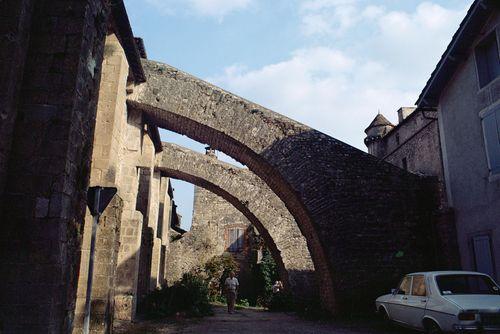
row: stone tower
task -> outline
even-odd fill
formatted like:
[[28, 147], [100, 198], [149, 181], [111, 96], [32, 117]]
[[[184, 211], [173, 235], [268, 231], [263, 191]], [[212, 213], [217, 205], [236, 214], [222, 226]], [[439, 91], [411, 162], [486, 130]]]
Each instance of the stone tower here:
[[375, 156], [379, 157], [384, 155], [385, 147], [379, 140], [392, 130], [394, 126], [389, 120], [379, 113], [365, 130], [367, 136], [364, 141], [368, 149], [369, 153]]

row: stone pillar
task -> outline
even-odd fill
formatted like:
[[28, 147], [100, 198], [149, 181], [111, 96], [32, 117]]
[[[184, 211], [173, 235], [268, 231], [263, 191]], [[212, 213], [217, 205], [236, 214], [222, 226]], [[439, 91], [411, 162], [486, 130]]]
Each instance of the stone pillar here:
[[136, 210], [137, 197], [139, 181], [139, 171], [137, 162], [140, 158], [142, 148], [141, 144], [143, 133], [142, 117], [140, 113], [129, 110], [127, 110], [127, 120], [125, 126], [125, 132], [124, 145], [121, 158], [123, 162], [120, 175], [121, 195], [124, 201], [123, 215], [120, 239], [120, 248], [118, 258], [118, 264], [116, 281], [115, 302], [115, 319], [124, 320], [132, 320], [135, 316], [138, 265], [139, 261], [139, 253], [141, 241], [143, 214]]
[[153, 230], [148, 225], [148, 216], [149, 202], [151, 191], [152, 170], [149, 168], [140, 168], [139, 190], [137, 196], [137, 203], [136, 208], [143, 214], [144, 218], [141, 228], [142, 228], [142, 233], [138, 267], [139, 265], [137, 280], [138, 281], [136, 294], [139, 303], [149, 290], [149, 285], [151, 269], [151, 261], [153, 242]]
[[[126, 104], [126, 98], [127, 80], [129, 72], [129, 67], [125, 53], [120, 43], [115, 34], [109, 34], [106, 39], [101, 83], [99, 92], [98, 109], [96, 120], [96, 127], [92, 158], [92, 167], [90, 185], [111, 186], [118, 187], [121, 193], [120, 173], [122, 168], [122, 148], [124, 141], [124, 132], [127, 115]], [[140, 141], [140, 136], [135, 140]]]
[[148, 226], [152, 229], [153, 235], [150, 276], [149, 285], [149, 291], [155, 290], [159, 285], [159, 275], [161, 255], [161, 249], [162, 243], [159, 228], [160, 227], [159, 220], [160, 197], [161, 179], [160, 172], [153, 171], [151, 179], [148, 212]]
[[[90, 173], [90, 164], [103, 50], [109, 11], [106, 0], [55, 0], [51, 1], [36, 1], [33, 12], [30, 37], [15, 124], [0, 218], [0, 280], [2, 284], [0, 309], [2, 330], [7, 333], [69, 333], [72, 327], [75, 305], [79, 255], [85, 213], [86, 195]], [[8, 6], [15, 1], [7, 1]]]
[[159, 267], [157, 283], [157, 287], [165, 286], [165, 266], [166, 256], [168, 249], [170, 233], [169, 235], [170, 226], [171, 206], [171, 201], [169, 193], [169, 178], [162, 176], [160, 183], [159, 209], [158, 216], [158, 236], [160, 239], [160, 252]]
[[[90, 329], [92, 333], [109, 333], [112, 327], [114, 304], [115, 282], [115, 277], [118, 255], [121, 219], [123, 205], [123, 201], [117, 196], [115, 196], [102, 215], [98, 225], [96, 236], [94, 272], [91, 300], [91, 318]], [[82, 332], [85, 306], [88, 271], [88, 266], [90, 247], [90, 241], [93, 219], [87, 210], [82, 250], [80, 272], [78, 283], [77, 299], [73, 332], [74, 334]]]
[[147, 200], [149, 193], [148, 181], [140, 185], [139, 177], [144, 178], [150, 175], [154, 160], [155, 149], [142, 118], [142, 114], [133, 110], [128, 110], [127, 127], [122, 159], [123, 163], [121, 171], [120, 181], [123, 186], [124, 208], [117, 275], [117, 282], [115, 302], [115, 319], [131, 321], [136, 315], [138, 290], [141, 256], [141, 241], [143, 237], [144, 227], [147, 211]]
[[[114, 276], [116, 270], [123, 203], [119, 197], [122, 191], [119, 181], [119, 173], [121, 169], [120, 149], [123, 143], [122, 139], [126, 112], [125, 102], [128, 71], [128, 66], [125, 54], [115, 34], [109, 34], [106, 39], [97, 113], [95, 135], [92, 156], [90, 186], [106, 186], [117, 187], [118, 193], [110, 204], [113, 209], [107, 209], [100, 221], [97, 232], [91, 315], [91, 331], [97, 333], [106, 333], [112, 326], [115, 281]], [[83, 240], [74, 327], [74, 334], [82, 331], [87, 284], [90, 242], [92, 226], [92, 218], [87, 210]]]

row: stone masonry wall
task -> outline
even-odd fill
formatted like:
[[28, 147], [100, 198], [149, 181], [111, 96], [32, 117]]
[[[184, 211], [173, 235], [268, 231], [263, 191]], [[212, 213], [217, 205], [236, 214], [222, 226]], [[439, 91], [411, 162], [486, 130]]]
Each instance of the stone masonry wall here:
[[[90, 329], [91, 333], [110, 333], [113, 326], [115, 279], [119, 246], [120, 230], [123, 202], [116, 194], [102, 215], [97, 228], [96, 237], [94, 271], [94, 275], [91, 300], [91, 316]], [[85, 303], [87, 289], [88, 266], [90, 246], [90, 241], [93, 218], [87, 209], [84, 235], [82, 245], [82, 251], [77, 296], [73, 334], [82, 333]]]
[[316, 287], [316, 277], [313, 264], [304, 237], [301, 233], [295, 221], [280, 199], [270, 190], [264, 182], [251, 172], [220, 161], [208, 155], [197, 153], [173, 144], [163, 143], [163, 150], [161, 158], [157, 162], [157, 169], [172, 177], [181, 179], [207, 189], [224, 198], [244, 214], [252, 223], [264, 239], [279, 267], [284, 281], [298, 297], [305, 298], [314, 294]]
[[[79, 254], [85, 211], [85, 200], [90, 172], [90, 161], [102, 59], [109, 9], [106, 2], [101, 0], [69, 1], [36, 1], [33, 11], [32, 23], [24, 26], [31, 29], [17, 111], [5, 188], [0, 219], [2, 231], [0, 235], [0, 279], [2, 286], [0, 294], [0, 321], [4, 333], [67, 333], [71, 330], [75, 305]], [[14, 1], [2, 2], [11, 5]], [[22, 52], [18, 61], [23, 61]]]
[[32, 15], [34, 4], [34, 0], [24, 0], [20, 1], [4, 1], [0, 2], [0, 20], [2, 23], [0, 26], [0, 118], [2, 121], [0, 123], [0, 200], [4, 189], [10, 152], [15, 121], [17, 114], [17, 104], [21, 86], [30, 33]]
[[[436, 250], [438, 267], [442, 269], [460, 269], [459, 253], [456, 235], [457, 234], [452, 211], [448, 206], [445, 187], [439, 133], [439, 129], [436, 112], [418, 109], [382, 138], [372, 142], [373, 147], [378, 147], [375, 151], [383, 153], [377, 157], [403, 169], [403, 158], [406, 162], [407, 171], [436, 178], [435, 191], [438, 195], [439, 203], [439, 210], [436, 214], [435, 224], [430, 232], [434, 238], [433, 246]], [[385, 150], [380, 149], [383, 146]]]
[[203, 188], [195, 187], [192, 224], [191, 229], [180, 238], [171, 243], [166, 263], [167, 283], [171, 285], [181, 279], [183, 274], [204, 266], [212, 258], [228, 252], [229, 243], [227, 229], [232, 228], [242, 228], [245, 232], [244, 246], [242, 252], [231, 253], [240, 266], [237, 276], [241, 285], [241, 294], [243, 295], [251, 289], [251, 266], [256, 263], [256, 250], [251, 250], [252, 239], [256, 235], [250, 222], [246, 217], [231, 204], [219, 196]]
[[229, 155], [241, 162], [265, 181], [284, 203], [295, 219], [307, 241], [319, 280], [323, 305], [333, 313], [342, 310], [370, 308], [374, 297], [387, 291], [404, 272], [433, 268], [433, 256], [426, 232], [436, 207], [433, 196], [423, 179], [377, 159], [329, 136], [221, 89], [167, 65], [143, 59], [147, 82], [139, 87], [127, 102], [129, 106], [143, 111], [161, 127], [189, 136]]
[[[149, 174], [154, 161], [155, 151], [151, 140], [146, 130], [141, 114], [127, 109], [127, 120], [122, 153], [121, 179], [122, 195], [124, 199], [124, 208], [117, 275], [117, 291], [115, 299], [115, 319], [124, 320], [132, 320], [135, 316], [137, 300], [137, 288], [139, 271], [141, 240], [145, 216], [143, 212], [147, 212], [147, 205], [143, 211], [137, 209], [140, 169], [146, 169]], [[145, 185], [145, 197], [149, 196], [149, 186]]]

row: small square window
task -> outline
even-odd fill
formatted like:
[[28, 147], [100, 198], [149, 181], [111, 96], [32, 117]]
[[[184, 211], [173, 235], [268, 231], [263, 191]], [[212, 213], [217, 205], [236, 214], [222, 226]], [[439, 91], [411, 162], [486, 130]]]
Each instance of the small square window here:
[[485, 86], [499, 76], [500, 76], [500, 59], [497, 40], [496, 32], [494, 31], [484, 39], [476, 48], [475, 52], [479, 81], [480, 88]]
[[500, 174], [500, 106], [497, 109], [483, 117], [482, 122], [485, 144], [488, 163], [491, 174]]
[[227, 247], [230, 252], [239, 252], [243, 250], [244, 234], [244, 229], [240, 228], [231, 228], [227, 230], [228, 235], [227, 233], [228, 238], [227, 241], [228, 247]]

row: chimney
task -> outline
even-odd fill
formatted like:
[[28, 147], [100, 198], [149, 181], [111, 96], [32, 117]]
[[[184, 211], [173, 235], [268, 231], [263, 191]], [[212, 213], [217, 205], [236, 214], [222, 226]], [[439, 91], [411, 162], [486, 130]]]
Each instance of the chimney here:
[[209, 146], [207, 146], [206, 148], [205, 146], [206, 154], [207, 155], [211, 157], [217, 158], [216, 152], [215, 149], [214, 149]]
[[398, 123], [400, 123], [410, 115], [416, 108], [414, 107], [401, 107], [398, 111]]

